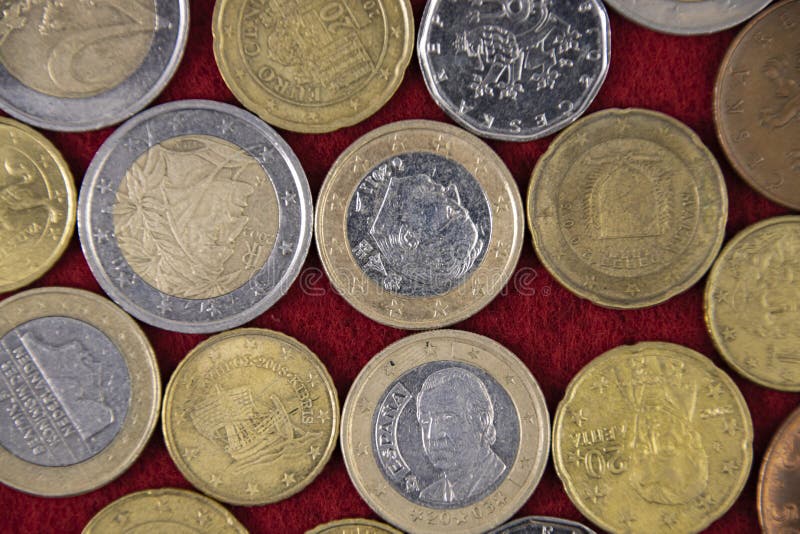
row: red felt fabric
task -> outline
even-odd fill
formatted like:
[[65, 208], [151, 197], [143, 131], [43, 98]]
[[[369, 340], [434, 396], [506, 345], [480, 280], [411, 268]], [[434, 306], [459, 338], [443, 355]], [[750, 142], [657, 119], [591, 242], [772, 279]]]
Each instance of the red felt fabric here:
[[[709, 528], [709, 533], [757, 532], [755, 489], [758, 470], [766, 446], [780, 423], [800, 401], [800, 395], [771, 391], [740, 378], [717, 355], [703, 325], [702, 283], [664, 304], [640, 311], [610, 311], [580, 300], [558, 285], [538, 262], [528, 238], [516, 274], [506, 291], [479, 314], [455, 327], [489, 336], [513, 350], [529, 367], [541, 385], [552, 415], [570, 379], [592, 358], [620, 344], [656, 339], [683, 344], [706, 355], [732, 375], [749, 403], [755, 427], [754, 466], [746, 488], [731, 510]], [[720, 60], [737, 30], [701, 37], [675, 37], [658, 34], [632, 24], [611, 12], [613, 54], [609, 77], [590, 111], [613, 107], [644, 107], [667, 113], [692, 127], [718, 157], [727, 180], [730, 202], [729, 237], [753, 222], [788, 212], [752, 191], [726, 163], [715, 136], [711, 110], [712, 89]], [[304, 270], [287, 295], [251, 325], [283, 331], [307, 344], [328, 366], [343, 401], [356, 374], [375, 353], [409, 333], [381, 326], [360, 315], [331, 290], [313, 246]], [[109, 485], [80, 497], [53, 499], [30, 496], [0, 485], [0, 532], [79, 532], [88, 520], [105, 505], [129, 492], [160, 487], [190, 487], [169, 459], [159, 427], [139, 460], [124, 475]], [[377, 517], [360, 498], [350, 482], [338, 449], [320, 477], [303, 492], [283, 502], [261, 507], [230, 509], [254, 533], [299, 533], [318, 524], [344, 517]], [[315, 197], [332, 162], [350, 143], [374, 128], [392, 121], [423, 118], [450, 122], [428, 95], [415, 58], [397, 95], [373, 117], [356, 126], [323, 136], [281, 132], [301, 159]], [[212, 54], [211, 21], [214, 0], [191, 0], [191, 30], [185, 57], [174, 79], [156, 102], [200, 98], [236, 103], [219, 74]], [[551, 462], [539, 487], [517, 515], [541, 514], [583, 520], [561, 487]], [[65, 285], [102, 293], [83, 258], [76, 235], [60, 263], [34, 286]], [[79, 184], [93, 155], [112, 129], [82, 134], [44, 133], [62, 150]], [[164, 384], [186, 353], [207, 336], [178, 334], [143, 326], [157, 352]], [[512, 171], [524, 196], [533, 166], [552, 139], [519, 144], [490, 142]], [[412, 0], [417, 23], [426, 0]]]

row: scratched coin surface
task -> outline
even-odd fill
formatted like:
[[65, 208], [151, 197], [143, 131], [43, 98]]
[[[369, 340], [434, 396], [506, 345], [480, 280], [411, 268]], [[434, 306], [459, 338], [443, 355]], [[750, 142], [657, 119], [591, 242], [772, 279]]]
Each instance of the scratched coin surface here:
[[93, 273], [104, 290], [132, 315], [152, 325], [179, 332], [214, 332], [238, 326], [258, 316], [284, 295], [299, 272], [310, 245], [312, 218], [311, 198], [305, 173], [290, 147], [262, 120], [238, 108], [220, 103], [196, 100], [166, 104], [144, 112], [117, 129], [100, 149], [88, 170], [80, 192], [78, 224], [82, 247]]
[[317, 246], [324, 267], [334, 287], [351, 305], [375, 321], [399, 328], [416, 329], [436, 328], [462, 321], [486, 306], [502, 289], [513, 272], [520, 254], [524, 230], [521, 200], [515, 181], [502, 161], [484, 142], [456, 127], [431, 121], [402, 121], [376, 129], [352, 144], [334, 164], [320, 191], [315, 224]]
[[761, 14], [746, 27], [733, 42], [721, 64], [714, 92], [714, 115], [719, 139], [728, 159], [741, 177], [760, 193], [772, 200], [800, 211], [800, 82], [800, 1], [792, 0], [777, 3]]
[[84, 534], [247, 534], [247, 529], [224, 507], [212, 500], [194, 492], [180, 489], [164, 488], [165, 489], [147, 490], [127, 495], [109, 504], [97, 513], [83, 529]]
[[596, 534], [593, 530], [581, 524], [576, 522], [558, 518], [548, 517], [531, 516], [514, 520], [488, 532], [487, 534]]
[[800, 516], [797, 512], [800, 508], [800, 407], [790, 415], [775, 435], [764, 457], [758, 482], [758, 507], [760, 524], [765, 534], [785, 534], [800, 530]]
[[357, 377], [347, 396], [342, 415], [341, 446], [347, 470], [358, 492], [376, 513], [403, 531], [419, 533], [482, 533], [509, 519], [531, 496], [543, 473], [549, 453], [549, 415], [538, 383], [523, 362], [498, 343], [479, 335], [452, 329], [411, 335], [391, 345], [370, 360]]
[[481, 0], [429, 0], [420, 27], [417, 50], [425, 82], [435, 101], [454, 120], [478, 136], [509, 141], [525, 141], [547, 136], [564, 128], [582, 115], [597, 95], [609, 69], [611, 48], [609, 19], [604, 6], [599, 0]]
[[75, 0], [71, 1], [27, 0], [0, 3], [0, 107], [14, 117], [42, 128], [65, 131], [81, 131], [98, 129], [124, 120], [143, 108], [159, 94], [172, 77], [181, 59], [188, 33], [188, 5], [186, 0]]
[[260, 329], [240, 329], [219, 334], [198, 345], [179, 365], [166, 388], [162, 418], [164, 436], [169, 453], [179, 470], [194, 486], [215, 499], [237, 505], [252, 506], [280, 501], [302, 490], [316, 478], [327, 463], [335, 446], [339, 425], [339, 403], [335, 387], [324, 365], [315, 354], [297, 340], [276, 332]]
[[89, 292], [67, 288], [49, 287], [20, 293], [0, 303], [0, 481], [21, 491], [44, 496], [65, 496], [83, 493], [104, 485], [123, 473], [141, 453], [156, 424], [160, 401], [160, 379], [154, 353], [145, 335], [131, 318], [108, 300]]
[[0, 293], [14, 290], [27, 285], [40, 277], [56, 263], [66, 249], [73, 234], [75, 224], [76, 196], [75, 187], [70, 169], [58, 150], [43, 136], [34, 130], [10, 119], [0, 118]]
[[651, 111], [637, 109], [621, 110], [614, 109], [596, 113], [582, 119], [559, 136], [539, 160], [533, 172], [527, 200], [529, 222], [538, 256], [553, 276], [572, 292], [601, 306], [622, 309], [652, 306], [686, 290], [701, 278], [710, 267], [723, 242], [728, 209], [726, 189], [722, 173], [713, 155], [689, 128], [668, 116]]
[[401, 534], [401, 532], [388, 525], [376, 521], [358, 518], [360, 519], [347, 519], [335, 521], [318, 526], [311, 530], [306, 532], [306, 534]]
[[269, 123], [288, 130], [309, 133], [322, 133], [358, 123], [372, 115], [386, 103], [399, 87], [411, 58], [414, 42], [414, 21], [409, 0], [218, 0], [213, 18], [214, 54], [224, 80], [238, 100]]
[[569, 497], [581, 513], [603, 529], [612, 532], [652, 533], [693, 532], [701, 531], [726, 512], [742, 491], [750, 471], [752, 460], [753, 425], [746, 402], [732, 379], [704, 356], [688, 348], [668, 343], [650, 342], [615, 348], [596, 358], [573, 379], [557, 409], [553, 433], [553, 453], [556, 470]]

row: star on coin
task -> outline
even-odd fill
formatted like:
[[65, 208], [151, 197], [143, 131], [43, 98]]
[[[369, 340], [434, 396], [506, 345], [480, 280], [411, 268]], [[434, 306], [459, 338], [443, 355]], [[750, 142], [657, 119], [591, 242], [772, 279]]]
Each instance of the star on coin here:
[[318, 446], [311, 445], [308, 454], [313, 462], [314, 461], [320, 456], [320, 450]]
[[284, 194], [282, 199], [285, 206], [289, 206], [291, 204], [297, 204], [297, 197], [296, 193], [290, 191], [286, 191]]
[[321, 409], [319, 409], [316, 418], [323, 424], [329, 420], [330, 418], [327, 412]]
[[292, 254], [293, 250], [294, 250], [293, 245], [290, 244], [284, 241], [283, 241], [279, 247], [279, 249], [282, 255], [286, 256]]
[[296, 484], [295, 476], [293, 473], [285, 472], [283, 475], [282, 479], [282, 483], [287, 487], [291, 486], [295, 484]]
[[198, 457], [200, 452], [199, 448], [193, 447], [191, 448], [186, 448], [185, 447], [183, 456], [187, 461], [191, 461]]
[[121, 511], [113, 518], [114, 522], [120, 525], [122, 525], [127, 524], [130, 520], [130, 512], [126, 511]]
[[246, 487], [245, 492], [252, 497], [259, 494], [260, 492], [258, 485], [251, 482], [249, 482]]
[[209, 479], [209, 483], [213, 486], [215, 487], [219, 487], [222, 483], [222, 481], [221, 477], [216, 474], [212, 474]]

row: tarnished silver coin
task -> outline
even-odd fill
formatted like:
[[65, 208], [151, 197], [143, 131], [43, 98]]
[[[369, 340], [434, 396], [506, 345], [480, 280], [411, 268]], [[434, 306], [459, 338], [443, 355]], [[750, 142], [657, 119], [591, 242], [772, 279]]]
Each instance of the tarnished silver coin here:
[[193, 333], [221, 331], [241, 325], [265, 311], [285, 293], [301, 269], [310, 244], [313, 211], [308, 183], [299, 161], [284, 140], [264, 122], [248, 112], [226, 104], [200, 100], [187, 100], [154, 107], [124, 124], [102, 145], [85, 176], [79, 198], [78, 225], [82, 247], [94, 276], [112, 299], [141, 321], [169, 330]]
[[581, 524], [576, 522], [558, 518], [535, 516], [529, 516], [512, 521], [486, 533], [489, 534], [591, 534], [595, 534], [595, 531]]
[[142, 109], [160, 93], [172, 77], [182, 57], [188, 33], [189, 11], [187, 0], [113, 0], [33, 1], [0, 2], [0, 108], [20, 120], [45, 129], [65, 131], [83, 131], [97, 129], [120, 122]]
[[582, 115], [596, 96], [606, 77], [610, 62], [610, 28], [607, 12], [600, 0], [429, 0], [420, 27], [418, 43], [418, 55], [426, 85], [437, 104], [459, 124], [479, 136], [510, 141], [525, 141], [544, 137], [563, 129]]

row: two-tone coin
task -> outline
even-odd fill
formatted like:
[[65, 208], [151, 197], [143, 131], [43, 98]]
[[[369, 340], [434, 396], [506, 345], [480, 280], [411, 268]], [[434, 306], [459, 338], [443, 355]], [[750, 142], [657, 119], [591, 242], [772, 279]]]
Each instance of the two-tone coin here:
[[172, 77], [182, 57], [188, 33], [188, 2], [184, 0], [94, 0], [79, 2], [5, 2], [0, 8], [0, 107], [14, 117], [36, 126], [52, 130], [81, 131], [97, 129], [122, 121], [142, 109], [160, 93]]
[[600, 90], [609, 69], [611, 47], [608, 15], [601, 1], [561, 0], [554, 2], [535, 0], [503, 0], [477, 1], [429, 0], [420, 27], [417, 50], [425, 82], [434, 100], [454, 121], [479, 136], [510, 141], [523, 141], [541, 138], [563, 129], [582, 115]]
[[156, 424], [161, 396], [159, 373], [154, 353], [145, 335], [131, 318], [108, 300], [86, 291], [64, 288], [44, 288], [22, 292], [0, 303], [0, 481], [21, 491], [46, 496], [65, 496], [83, 493], [104, 485], [123, 473], [137, 458], [145, 446]]
[[307, 255], [312, 231], [312, 207], [308, 183], [300, 162], [282, 138], [260, 119], [238, 108], [217, 102], [190, 100], [161, 105], [143, 113], [124, 124], [103, 144], [88, 170], [80, 192], [78, 222], [82, 246], [92, 271], [103, 289], [126, 310], [140, 320], [161, 328], [182, 332], [214, 332], [238, 326], [258, 316], [284, 295], [298, 274]]
[[618, 347], [594, 359], [571, 382], [556, 412], [553, 434], [553, 454], [556, 470], [570, 499], [585, 516], [605, 530], [612, 532], [659, 533], [700, 531], [725, 513], [740, 494], [748, 477], [752, 461], [753, 426], [746, 402], [732, 379], [704, 356], [690, 349], [669, 343], [650, 342]]
[[661, 113], [637, 109], [621, 110], [613, 109], [596, 113], [582, 119], [559, 136], [540, 159], [533, 172], [527, 201], [528, 217], [537, 254], [548, 271], [570, 291], [601, 306], [620, 309], [652, 306], [683, 292], [700, 279], [710, 267], [723, 242], [728, 210], [727, 193], [722, 173], [713, 155], [687, 126]]
[[507, 283], [519, 259], [524, 231], [521, 199], [515, 181], [502, 161], [484, 142], [456, 127], [431, 121], [402, 121], [376, 129], [355, 142], [336, 160], [320, 191], [315, 223], [317, 247], [324, 267], [334, 287], [352, 306], [375, 321], [399, 328], [426, 329], [449, 325], [468, 318], [488, 304]]
[[411, 335], [391, 345], [374, 357], [358, 375], [347, 397], [342, 415], [341, 446], [347, 470], [359, 494], [379, 515], [402, 530], [417, 533], [482, 533], [509, 519], [530, 497], [542, 476], [548, 458], [550, 430], [548, 413], [542, 392], [527, 367], [509, 350], [485, 337], [463, 331], [445, 330]]
[[532, 516], [514, 520], [486, 533], [489, 534], [596, 534], [593, 530], [579, 523], [563, 519], [550, 517]]
[[364, 519], [345, 519], [327, 523], [316, 527], [306, 532], [306, 534], [401, 534], [401, 532], [388, 525], [376, 521]]
[[797, 408], [786, 420], [773, 438], [762, 463], [758, 484], [758, 509], [760, 525], [766, 534], [782, 534], [794, 532], [800, 529], [800, 516], [797, 512], [800, 508], [800, 408]]

